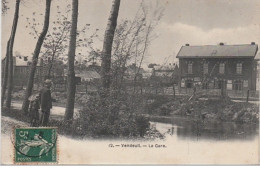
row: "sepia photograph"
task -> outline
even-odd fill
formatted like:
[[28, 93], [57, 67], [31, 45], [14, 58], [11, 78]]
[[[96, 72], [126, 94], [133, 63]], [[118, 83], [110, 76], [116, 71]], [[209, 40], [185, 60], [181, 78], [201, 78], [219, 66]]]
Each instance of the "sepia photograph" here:
[[259, 110], [260, 99], [259, 95], [260, 85], [260, 54], [258, 46], [260, 42], [260, 0], [104, 0], [1, 0], [1, 138], [1, 165], [260, 165]]

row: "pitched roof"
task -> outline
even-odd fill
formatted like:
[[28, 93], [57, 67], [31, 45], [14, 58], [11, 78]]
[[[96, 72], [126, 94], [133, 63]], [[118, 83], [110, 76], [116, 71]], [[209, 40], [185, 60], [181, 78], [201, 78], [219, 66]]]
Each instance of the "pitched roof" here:
[[154, 70], [159, 71], [173, 71], [175, 69], [176, 65], [174, 62], [173, 64], [165, 65], [158, 65], [154, 66]]
[[223, 58], [228, 57], [230, 58], [247, 57], [251, 58], [255, 56], [257, 52], [258, 48], [258, 45], [246, 44], [244, 45], [215, 45], [195, 46], [182, 46], [177, 56], [177, 58], [192, 58], [190, 57], [197, 58], [206, 58], [204, 57], [211, 58]]
[[[28, 59], [28, 56], [15, 56], [14, 59], [14, 65], [17, 66], [30, 66], [31, 60], [32, 59]], [[38, 61], [37, 66], [41, 66], [40, 62], [41, 58], [39, 58]]]
[[21, 57], [15, 57], [15, 62], [16, 66], [27, 66], [28, 64], [28, 62], [31, 62], [29, 60], [25, 59], [26, 58], [19, 56]]
[[95, 71], [84, 71], [86, 70], [82, 71], [79, 71], [75, 70], [76, 76], [79, 77], [80, 77], [84, 80], [88, 81], [92, 79], [97, 79], [101, 78], [99, 74]]

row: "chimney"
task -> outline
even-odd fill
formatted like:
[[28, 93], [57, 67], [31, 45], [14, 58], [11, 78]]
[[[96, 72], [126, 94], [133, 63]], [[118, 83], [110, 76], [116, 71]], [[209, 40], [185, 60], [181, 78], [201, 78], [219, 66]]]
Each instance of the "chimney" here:
[[255, 45], [255, 42], [251, 42], [251, 45]]
[[184, 45], [186, 46], [191, 46], [188, 44], [188, 43]]
[[221, 46], [225, 44], [222, 42], [220, 42], [219, 45], [221, 45]]

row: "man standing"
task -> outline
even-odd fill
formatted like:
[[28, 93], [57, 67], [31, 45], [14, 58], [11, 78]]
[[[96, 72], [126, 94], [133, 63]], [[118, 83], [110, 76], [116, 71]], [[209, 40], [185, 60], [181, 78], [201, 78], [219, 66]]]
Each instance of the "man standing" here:
[[47, 79], [44, 83], [44, 88], [41, 89], [40, 93], [39, 97], [40, 96], [41, 115], [40, 122], [40, 126], [47, 126], [47, 125], [49, 121], [50, 110], [52, 107], [52, 101], [50, 88], [51, 86], [51, 80]]

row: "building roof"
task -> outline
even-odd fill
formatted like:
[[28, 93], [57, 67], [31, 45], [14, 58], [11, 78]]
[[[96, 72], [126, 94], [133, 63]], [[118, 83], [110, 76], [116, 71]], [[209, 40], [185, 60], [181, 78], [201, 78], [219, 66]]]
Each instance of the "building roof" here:
[[177, 56], [177, 58], [207, 58], [232, 58], [245, 57], [250, 58], [255, 57], [256, 54], [258, 49], [258, 45], [256, 44], [246, 44], [244, 45], [215, 45], [195, 46], [182, 46]]
[[20, 56], [21, 57], [15, 57], [15, 62], [16, 66], [27, 66], [28, 64], [28, 62], [31, 62], [29, 60], [25, 58]]
[[[15, 56], [13, 57], [14, 61], [13, 62], [15, 66], [30, 66], [31, 60], [32, 59], [28, 59], [28, 56]], [[37, 66], [41, 66], [40, 62], [41, 60], [41, 58], [39, 58], [38, 61]]]
[[85, 70], [83, 71], [79, 71], [75, 70], [76, 76], [78, 77], [82, 77], [80, 78], [86, 81], [89, 81], [93, 79], [99, 79], [101, 78], [99, 74], [95, 71], [85, 71]]
[[260, 60], [260, 52], [258, 52], [255, 57], [256, 60]]
[[171, 64], [171, 63], [167, 65], [158, 65], [154, 66], [154, 70], [157, 71], [173, 71], [175, 69], [176, 65], [175, 63]]

